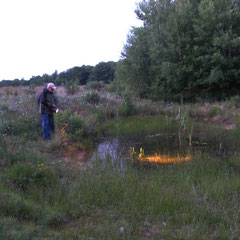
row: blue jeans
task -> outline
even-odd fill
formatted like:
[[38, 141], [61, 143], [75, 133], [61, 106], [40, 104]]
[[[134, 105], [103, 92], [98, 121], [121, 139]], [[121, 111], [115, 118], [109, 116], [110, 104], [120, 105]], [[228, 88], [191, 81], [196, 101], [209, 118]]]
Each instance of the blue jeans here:
[[50, 139], [51, 139], [51, 133], [52, 127], [54, 123], [53, 122], [53, 114], [41, 114], [42, 118], [42, 125], [43, 135], [43, 139], [47, 140]]

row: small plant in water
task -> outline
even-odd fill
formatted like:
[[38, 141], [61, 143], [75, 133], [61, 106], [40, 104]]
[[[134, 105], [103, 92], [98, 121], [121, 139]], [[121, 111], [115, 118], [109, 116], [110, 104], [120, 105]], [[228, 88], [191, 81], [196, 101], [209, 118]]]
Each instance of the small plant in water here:
[[136, 152], [134, 148], [135, 147], [130, 147], [130, 156], [132, 156], [136, 154]]
[[183, 106], [183, 102], [181, 102], [181, 106], [179, 106], [179, 112], [177, 118], [178, 121], [179, 119], [179, 140], [180, 146], [182, 141], [182, 137], [181, 130], [182, 130], [186, 131], [188, 136], [189, 141], [189, 145], [191, 148], [192, 144], [192, 138], [194, 126], [194, 120], [190, 118], [189, 114], [189, 110], [185, 109]]
[[140, 147], [139, 158], [143, 158], [144, 156], [144, 150], [145, 149], [141, 148]]
[[137, 154], [134, 147], [130, 147], [130, 152], [129, 150], [130, 155], [130, 159], [133, 159], [131, 160], [136, 159], [136, 156]]

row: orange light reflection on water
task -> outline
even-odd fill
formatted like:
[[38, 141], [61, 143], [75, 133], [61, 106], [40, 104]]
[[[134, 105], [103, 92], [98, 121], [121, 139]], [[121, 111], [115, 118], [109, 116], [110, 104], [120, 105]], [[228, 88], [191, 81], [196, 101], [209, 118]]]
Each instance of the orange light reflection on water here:
[[139, 157], [139, 160], [149, 162], [159, 163], [163, 164], [176, 163], [186, 162], [191, 160], [191, 155], [188, 155], [184, 157], [179, 155], [177, 156], [161, 155], [156, 155], [152, 156], [147, 156]]

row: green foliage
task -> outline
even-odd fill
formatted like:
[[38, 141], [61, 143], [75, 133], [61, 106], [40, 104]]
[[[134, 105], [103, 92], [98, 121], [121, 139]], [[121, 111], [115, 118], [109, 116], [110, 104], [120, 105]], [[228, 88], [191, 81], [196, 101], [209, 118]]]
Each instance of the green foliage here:
[[101, 81], [105, 83], [109, 83], [113, 81], [114, 79], [114, 75], [116, 68], [116, 63], [114, 62], [101, 62], [97, 64], [91, 73], [89, 77], [89, 81]]
[[220, 108], [216, 106], [212, 106], [209, 113], [209, 117], [214, 117], [220, 113], [221, 111], [221, 109]]
[[240, 106], [240, 96], [236, 95], [236, 96], [231, 97], [229, 101], [228, 100], [227, 105], [229, 108], [236, 107], [234, 108], [239, 108]]
[[134, 28], [129, 34], [128, 38], [128, 42], [125, 46], [123, 51], [123, 55], [124, 59], [120, 61], [117, 66], [116, 75], [116, 79], [122, 82], [127, 86], [130, 86], [132, 91], [141, 97], [145, 97], [148, 95], [151, 84], [150, 77], [151, 79], [150, 66], [150, 59], [148, 49], [148, 44], [149, 32], [144, 28]]
[[107, 106], [102, 106], [96, 110], [97, 116], [97, 117], [98, 122], [102, 122], [101, 123], [114, 118], [118, 115], [117, 114], [116, 106], [109, 104], [105, 105]]
[[140, 135], [138, 136], [149, 134], [153, 134], [157, 132], [166, 133], [166, 134], [172, 131], [176, 131], [177, 127], [177, 123], [174, 121], [168, 122], [164, 119], [161, 117], [157, 116], [147, 117], [131, 116], [127, 118], [124, 118], [114, 119], [105, 123], [101, 126], [103, 131], [110, 134], [111, 135], [120, 135], [124, 136], [128, 135], [128, 136], [132, 135], [135, 136]]
[[0, 127], [0, 132], [3, 134], [15, 136], [22, 136], [27, 139], [35, 139], [37, 138], [40, 131], [39, 128], [37, 131], [36, 127], [38, 123], [38, 119], [32, 116], [26, 116], [18, 118], [18, 121], [15, 121], [7, 122]]
[[0, 149], [0, 157], [2, 160], [1, 164], [2, 163], [5, 166], [10, 166], [18, 163], [22, 163], [27, 162], [32, 163], [36, 161], [42, 162], [42, 157], [37, 155], [33, 157], [33, 156], [32, 152], [29, 152], [24, 150], [18, 151], [13, 151], [7, 150], [6, 143], [6, 142], [3, 144], [1, 144]]
[[68, 110], [62, 111], [61, 111], [57, 114], [56, 115], [56, 121], [59, 127], [63, 127], [61, 126], [65, 123], [68, 123], [70, 118], [71, 118], [72, 114], [70, 108], [66, 109]]
[[[158, 115], [159, 113], [160, 102], [156, 103], [152, 102], [154, 101], [148, 100], [144, 100], [144, 102], [140, 104], [139, 103], [136, 107], [137, 110], [136, 111], [143, 116], [151, 116]], [[164, 111], [164, 106], [163, 107], [162, 105], [161, 110]]]
[[65, 88], [67, 92], [67, 94], [72, 95], [76, 94], [79, 90], [79, 87], [76, 82], [74, 83], [70, 82], [67, 82], [67, 84], [65, 84]]
[[173, 1], [168, 0], [164, 1], [143, 1], [139, 3], [136, 11], [137, 17], [143, 21], [143, 27], [132, 29], [130, 33], [122, 55], [123, 59], [118, 63], [116, 73], [117, 79], [129, 86], [140, 96], [149, 97], [154, 99], [175, 100], [179, 101], [182, 97], [186, 100], [194, 100], [201, 98], [216, 100], [225, 99], [237, 94], [240, 87], [239, 79], [240, 73], [239, 67], [240, 57], [240, 28], [238, 23], [240, 19], [240, 6], [238, 1], [226, 0], [195, 0], [187, 1], [183, 0]]
[[60, 128], [64, 125], [62, 124], [66, 124], [66, 133], [73, 139], [80, 139], [84, 135], [86, 134], [85, 127], [85, 123], [84, 119], [80, 116], [76, 114], [72, 114], [70, 110], [71, 109], [66, 110], [66, 111], [58, 113], [56, 117], [56, 122]]
[[123, 101], [119, 108], [119, 115], [122, 116], [130, 116], [135, 114], [136, 112], [136, 108], [133, 102], [133, 100], [132, 93], [131, 93], [127, 91], [123, 94]]
[[[34, 207], [32, 203], [24, 201], [21, 197], [15, 194], [1, 194], [0, 205], [1, 213], [4, 213], [5, 216], [15, 216], [17, 219], [22, 220], [33, 220], [34, 216]], [[5, 202], [4, 200], [5, 198]]]
[[[36, 139], [39, 135], [40, 129], [35, 128], [38, 124], [38, 120], [39, 121], [37, 117], [33, 115], [28, 115], [22, 114], [16, 111], [17, 112], [12, 112], [8, 111], [9, 115], [14, 116], [15, 116], [15, 118], [11, 118], [9, 121], [6, 119], [3, 124], [0, 125], [0, 133], [13, 136], [21, 136], [27, 139]], [[7, 115], [6, 118], [10, 118]]]
[[107, 92], [110, 92], [118, 94], [118, 95], [122, 95], [125, 89], [125, 88], [122, 83], [116, 80], [114, 81], [109, 84], [107, 84], [105, 88]]
[[82, 137], [84, 133], [84, 129], [85, 123], [82, 117], [78, 115], [72, 115], [70, 119], [69, 120], [67, 128], [66, 127], [67, 133], [71, 134], [71, 136], [75, 139], [81, 138]]
[[75, 81], [75, 84], [80, 85], [85, 85], [89, 79], [91, 73], [94, 68], [95, 67], [90, 66], [86, 66], [84, 65], [80, 67], [75, 67], [70, 69], [65, 72], [63, 72], [56, 76], [56, 80], [58, 83], [59, 84], [63, 82], [67, 83], [73, 81]]
[[[42, 206], [36, 202], [27, 199], [23, 197], [19, 194], [11, 192], [6, 192], [2, 191], [0, 194], [0, 212], [1, 210], [0, 218], [3, 214], [5, 216], [9, 216], [9, 219], [11, 219], [11, 223], [8, 227], [8, 229], [13, 227], [16, 229], [15, 234], [10, 234], [10, 232], [6, 230], [6, 236], [11, 237], [9, 236], [13, 236], [17, 233], [23, 237], [10, 238], [13, 239], [32, 239], [33, 235], [37, 236], [37, 232], [30, 234], [29, 238], [25, 238], [26, 236], [26, 229], [30, 227], [29, 225], [25, 225], [22, 231], [19, 231], [19, 226], [20, 222], [26, 222], [30, 221], [47, 226], [48, 222], [51, 222], [51, 218], [52, 220], [56, 214], [53, 210]], [[0, 226], [5, 226], [1, 220]], [[1, 227], [0, 229], [0, 237], [1, 235]], [[14, 224], [15, 220], [18, 222]]]
[[[25, 119], [35, 116], [36, 112], [31, 111], [29, 97], [2, 96], [0, 127], [15, 123], [14, 130], [9, 131], [7, 136], [0, 135], [0, 239], [28, 240], [35, 239], [143, 239], [229, 239], [237, 239], [240, 233], [239, 226], [240, 207], [239, 198], [240, 181], [239, 172], [239, 129], [229, 131], [209, 125], [199, 125], [195, 113], [204, 108], [203, 118], [207, 119], [209, 106], [190, 105], [182, 106], [182, 116], [186, 127], [183, 132], [185, 140], [188, 134], [190, 139], [192, 134], [197, 147], [192, 160], [183, 164], [149, 165], [121, 158], [118, 154], [122, 154], [122, 144], [128, 144], [119, 139], [130, 139], [132, 145], [134, 138], [150, 142], [155, 138], [159, 139], [159, 144], [163, 150], [162, 146], [173, 146], [178, 137], [179, 123], [175, 121], [177, 109], [175, 104], [164, 104], [160, 102], [145, 101], [134, 98], [130, 91], [125, 91], [123, 95], [124, 115], [118, 109], [121, 97], [100, 91], [101, 105], [85, 104], [81, 95], [63, 97], [63, 109], [70, 107], [65, 111], [60, 111], [55, 118], [59, 128], [66, 122], [66, 132], [69, 139], [68, 146], [60, 145], [53, 150], [52, 143], [40, 140], [40, 133], [36, 139], [26, 138], [21, 131], [22, 127], [27, 135], [34, 130], [35, 134], [39, 130], [31, 128], [32, 123], [25, 123]], [[86, 146], [91, 135], [98, 136], [100, 130], [108, 136], [106, 139], [118, 137], [115, 143], [119, 146], [120, 152], [105, 146], [117, 156], [119, 162], [111, 158], [92, 160], [79, 167], [79, 147]], [[166, 63], [162, 71], [172, 73], [174, 68]], [[119, 117], [121, 114], [125, 116], [135, 114], [135, 110], [142, 116]], [[219, 109], [217, 105], [212, 107], [213, 117]], [[70, 165], [66, 160], [70, 154], [74, 155]], [[238, 109], [231, 109], [231, 117], [238, 113]], [[227, 159], [223, 160], [222, 151], [226, 149]], [[221, 154], [221, 158], [213, 157], [215, 152]], [[195, 111], [190, 115], [189, 107]], [[184, 148], [184, 141], [179, 147]], [[81, 143], [76, 144], [71, 139]], [[20, 130], [16, 127], [19, 122]], [[163, 135], [165, 140], [161, 141]]]
[[32, 165], [28, 163], [17, 163], [9, 168], [7, 174], [9, 182], [10, 181], [17, 187], [23, 189], [24, 191], [28, 189], [29, 185], [32, 186], [30, 185], [45, 187], [48, 185], [52, 185], [56, 183], [56, 176], [49, 167], [44, 164], [45, 163], [41, 163], [34, 165]]
[[[116, 63], [111, 61], [109, 62], [101, 62], [95, 66], [88, 66], [84, 65], [80, 67], [74, 67], [60, 73], [59, 74], [56, 70], [52, 75], [44, 74], [41, 76], [34, 76], [28, 80], [21, 79], [21, 80], [17, 79], [13, 80], [6, 80], [0, 81], [0, 87], [13, 86], [27, 86], [42, 85], [51, 82], [55, 83], [57, 86], [64, 85], [69, 89], [69, 94], [74, 94], [76, 91], [74, 84], [78, 86], [80, 85], [84, 85], [88, 82], [95, 81], [102, 81], [105, 83], [109, 83], [113, 81], [115, 77]], [[5, 93], [7, 96], [12, 95], [16, 95], [19, 93], [14, 92], [10, 89], [6, 88]], [[34, 89], [25, 89], [25, 94], [34, 94]]]
[[[79, 162], [74, 162], [73, 166], [64, 162], [65, 152], [71, 146], [63, 147], [53, 152], [49, 149], [49, 144], [41, 141], [27, 141], [21, 134], [17, 135], [0, 136], [0, 238], [11, 239], [87, 239], [91, 237], [95, 239], [158, 239], [162, 238], [171, 239], [209, 239], [218, 237], [226, 240], [230, 236], [236, 239], [239, 235], [238, 221], [240, 210], [239, 198], [240, 180], [238, 172], [239, 132], [220, 130], [212, 126], [199, 128], [196, 125], [196, 133], [200, 140], [216, 146], [218, 151], [222, 146], [231, 145], [231, 152], [237, 154], [226, 161], [212, 158], [206, 148], [199, 157], [194, 157], [192, 161], [184, 164], [154, 165], [143, 165], [130, 161], [123, 171], [119, 168], [115, 169], [116, 162], [112, 159], [92, 161], [83, 167], [76, 167]], [[63, 123], [67, 124], [66, 131], [69, 136], [84, 143], [86, 134], [97, 134], [100, 126], [113, 137], [117, 134], [135, 136], [141, 139], [148, 134], [149, 140], [163, 134], [171, 146], [175, 138], [173, 134], [179, 127], [178, 123], [171, 119], [165, 119], [167, 110], [161, 117], [153, 116], [149, 117], [131, 116], [127, 118], [117, 118], [119, 98], [111, 98], [111, 102], [104, 102], [96, 107], [88, 104], [84, 104], [89, 111], [83, 118], [76, 114], [76, 109], [70, 109], [56, 113], [56, 120], [60, 128]], [[147, 115], [163, 113], [165, 109], [162, 104], [149, 101], [144, 106], [142, 100], [135, 103], [131, 94], [127, 91], [123, 96], [123, 101], [126, 107], [130, 109], [141, 104], [142, 108], [141, 114]], [[14, 107], [7, 103], [6, 113], [2, 115], [1, 124], [5, 124], [13, 118], [16, 121], [23, 116], [16, 111], [8, 111]], [[77, 105], [81, 98], [72, 97], [66, 98], [66, 106]], [[176, 111], [173, 104], [167, 104], [168, 111]], [[190, 119], [186, 119], [188, 123], [185, 133], [189, 133], [188, 127], [192, 128]], [[185, 118], [189, 117], [189, 110], [182, 114]], [[41, 151], [41, 155], [34, 156], [34, 151]]]
[[97, 104], [99, 103], [101, 99], [99, 94], [97, 92], [93, 91], [91, 92], [86, 94], [86, 96], [84, 98], [85, 102], [91, 104]]

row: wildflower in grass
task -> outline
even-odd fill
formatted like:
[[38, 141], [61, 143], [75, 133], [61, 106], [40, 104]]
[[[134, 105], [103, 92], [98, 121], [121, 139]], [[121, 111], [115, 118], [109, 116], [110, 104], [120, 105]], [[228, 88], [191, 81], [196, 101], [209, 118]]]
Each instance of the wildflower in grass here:
[[41, 163], [37, 164], [37, 170], [43, 171], [48, 168], [44, 163]]

